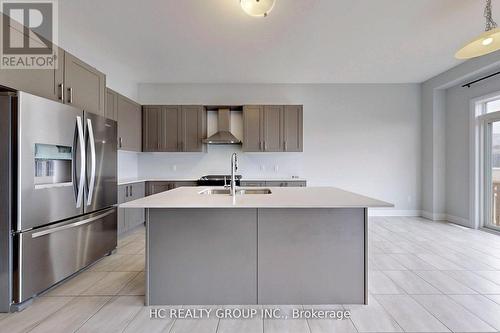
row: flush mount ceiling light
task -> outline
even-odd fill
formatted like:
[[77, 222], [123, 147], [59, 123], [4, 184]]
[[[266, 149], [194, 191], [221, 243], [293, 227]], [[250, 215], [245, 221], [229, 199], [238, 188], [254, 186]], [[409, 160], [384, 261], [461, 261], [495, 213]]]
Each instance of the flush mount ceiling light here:
[[276, 0], [240, 0], [241, 7], [248, 15], [256, 17], [266, 17], [271, 11], [274, 7]]
[[492, 15], [492, 5], [491, 0], [487, 0], [484, 15], [486, 19], [486, 31], [482, 34], [466, 45], [456, 53], [455, 57], [458, 59], [468, 59], [477, 57], [485, 55], [491, 53], [500, 49], [500, 28], [497, 28], [497, 23], [493, 20]]

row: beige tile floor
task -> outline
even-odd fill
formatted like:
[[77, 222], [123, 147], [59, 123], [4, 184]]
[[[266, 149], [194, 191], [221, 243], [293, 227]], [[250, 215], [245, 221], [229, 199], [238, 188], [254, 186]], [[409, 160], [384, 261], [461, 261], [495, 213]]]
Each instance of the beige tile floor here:
[[351, 320], [263, 320], [259, 318], [250, 320], [211, 319], [207, 320], [149, 320], [149, 308], [144, 307], [144, 228], [139, 228], [120, 238], [117, 253], [102, 260], [77, 276], [48, 292], [34, 301], [33, 305], [20, 313], [0, 314], [0, 332], [164, 332], [305, 332], [309, 333], [336, 332], [500, 332], [500, 236], [484, 232], [462, 228], [451, 224], [433, 222], [419, 218], [396, 217], [392, 218], [370, 218], [369, 229], [369, 285], [370, 297], [368, 306], [348, 305], [314, 306], [323, 309], [349, 309], [352, 313]]

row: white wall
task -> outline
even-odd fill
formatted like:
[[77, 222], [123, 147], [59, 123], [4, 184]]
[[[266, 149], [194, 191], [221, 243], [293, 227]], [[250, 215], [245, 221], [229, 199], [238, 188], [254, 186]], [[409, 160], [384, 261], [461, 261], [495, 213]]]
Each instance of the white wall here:
[[467, 61], [427, 81], [422, 84], [422, 210], [425, 217], [438, 220], [446, 220], [471, 227], [476, 226], [471, 214], [469, 195], [469, 143], [468, 112], [471, 98], [484, 95], [496, 89], [496, 78], [474, 86], [470, 89], [461, 88], [461, 84], [497, 70], [500, 66], [500, 51], [489, 55]]
[[[198, 85], [140, 84], [139, 89], [139, 100], [141, 104], [279, 104], [304, 104], [304, 153], [254, 154], [241, 154], [241, 171], [245, 177], [288, 177], [294, 175], [306, 178], [311, 186], [335, 186], [371, 196], [394, 203], [398, 212], [410, 214], [420, 212], [421, 162], [421, 127], [420, 86], [415, 84], [383, 85], [267, 85], [263, 84], [249, 85]], [[154, 177], [196, 178], [204, 174], [229, 173], [229, 156], [235, 148], [229, 147], [209, 147], [209, 154], [170, 154], [166, 153], [144, 154], [139, 155], [139, 173], [141, 177]]]

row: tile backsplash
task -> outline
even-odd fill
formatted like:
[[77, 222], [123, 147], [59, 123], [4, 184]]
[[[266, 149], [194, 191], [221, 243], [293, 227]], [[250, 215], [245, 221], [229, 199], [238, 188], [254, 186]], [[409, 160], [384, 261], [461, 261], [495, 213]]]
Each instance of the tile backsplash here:
[[302, 159], [299, 153], [278, 153], [274, 154], [264, 153], [242, 153], [241, 146], [233, 145], [208, 145], [208, 153], [141, 153], [138, 157], [138, 168], [139, 172], [138, 176], [142, 178], [198, 178], [203, 175], [210, 174], [230, 174], [230, 157], [233, 152], [237, 152], [239, 160], [239, 168], [237, 173], [242, 175], [246, 178], [290, 178], [293, 176], [302, 176]]

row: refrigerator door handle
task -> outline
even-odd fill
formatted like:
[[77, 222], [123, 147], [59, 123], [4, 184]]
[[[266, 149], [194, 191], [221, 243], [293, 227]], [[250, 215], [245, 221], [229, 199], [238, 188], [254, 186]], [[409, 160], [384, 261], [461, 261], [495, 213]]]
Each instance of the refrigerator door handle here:
[[102, 214], [80, 221], [79, 221], [61, 226], [48, 229], [33, 233], [31, 238], [36, 238], [44, 236], [50, 234], [58, 232], [64, 230], [76, 227], [88, 224], [95, 221], [103, 218], [109, 215], [114, 213], [114, 210], [110, 210]]
[[91, 119], [87, 119], [87, 126], [88, 130], [90, 147], [91, 161], [91, 172], [89, 184], [89, 191], [87, 201], [87, 206], [90, 206], [92, 204], [92, 200], [95, 186], [96, 170], [96, 157], [95, 140], [92, 123]]
[[84, 135], [82, 119], [80, 116], [77, 116], [77, 126], [79, 143], [80, 151], [80, 177], [79, 181], [77, 198], [76, 207], [79, 208], [82, 206], [84, 190], [85, 182], [85, 170], [86, 166], [85, 149]]

